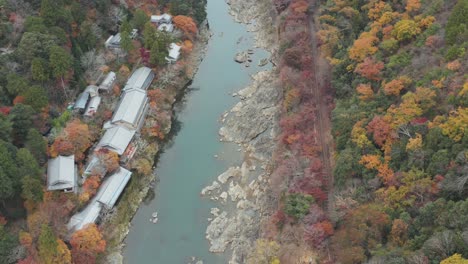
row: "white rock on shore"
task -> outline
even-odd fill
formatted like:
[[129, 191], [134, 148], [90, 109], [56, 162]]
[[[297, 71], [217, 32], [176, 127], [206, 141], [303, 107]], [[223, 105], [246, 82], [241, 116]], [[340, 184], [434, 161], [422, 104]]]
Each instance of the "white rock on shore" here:
[[240, 175], [241, 171], [239, 167], [230, 167], [227, 171], [218, 176], [218, 181], [223, 184], [227, 182], [231, 177], [236, 177]]
[[213, 181], [212, 185], [206, 187], [202, 189], [201, 194], [202, 195], [204, 196], [205, 195], [210, 193], [215, 190], [220, 189], [221, 185], [216, 181]]

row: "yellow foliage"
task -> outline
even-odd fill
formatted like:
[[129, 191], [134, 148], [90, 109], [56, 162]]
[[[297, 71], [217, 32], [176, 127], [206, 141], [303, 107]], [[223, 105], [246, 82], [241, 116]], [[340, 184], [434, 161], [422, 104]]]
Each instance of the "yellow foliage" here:
[[463, 258], [461, 255], [462, 254], [454, 254], [452, 256], [441, 261], [440, 264], [468, 264], [468, 260]]
[[398, 41], [406, 40], [410, 39], [417, 35], [421, 33], [421, 29], [419, 28], [417, 24], [414, 20], [404, 19], [396, 23], [392, 32], [392, 34]]
[[359, 12], [353, 8], [348, 6], [349, 7], [345, 7], [340, 10], [339, 9], [339, 13], [343, 13], [347, 18], [352, 18], [354, 16], [359, 15]]
[[446, 121], [446, 122], [440, 125], [443, 134], [449, 137], [454, 141], [459, 142], [468, 131], [468, 108], [459, 107], [456, 111], [452, 111]]
[[468, 81], [466, 82], [465, 82], [462, 89], [458, 94], [460, 96], [462, 96], [468, 94]]
[[358, 147], [362, 148], [372, 145], [371, 141], [368, 138], [366, 134], [366, 130], [362, 127], [363, 121], [361, 120], [354, 125], [352, 130], [351, 135], [352, 142], [354, 142]]
[[418, 133], [416, 133], [416, 135], [414, 138], [410, 138], [406, 146], [406, 150], [408, 151], [412, 151], [416, 150], [421, 149], [422, 145], [422, 135]]
[[376, 36], [369, 32], [363, 32], [357, 40], [355, 40], [353, 46], [350, 48], [349, 53], [349, 57], [354, 60], [359, 62], [364, 60], [367, 56], [375, 54], [378, 50], [378, 48], [374, 46], [378, 40]]
[[253, 250], [247, 258], [247, 264], [280, 264], [277, 254], [280, 247], [278, 243], [274, 241], [263, 239], [257, 239]]
[[380, 25], [390, 24], [393, 20], [399, 16], [400, 15], [396, 12], [384, 12], [381, 17], [377, 20]]

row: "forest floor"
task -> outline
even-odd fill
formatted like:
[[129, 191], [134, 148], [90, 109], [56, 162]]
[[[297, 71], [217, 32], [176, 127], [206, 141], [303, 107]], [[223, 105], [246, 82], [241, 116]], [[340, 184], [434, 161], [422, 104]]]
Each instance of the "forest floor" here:
[[326, 191], [328, 196], [327, 207], [329, 216], [334, 216], [334, 189], [333, 166], [333, 140], [331, 130], [331, 113], [333, 106], [333, 97], [331, 89], [331, 68], [325, 58], [320, 53], [319, 46], [319, 42], [317, 38], [317, 32], [316, 21], [314, 21], [315, 15], [312, 15], [309, 21], [309, 28], [311, 36], [313, 73], [312, 76], [311, 85], [312, 93], [315, 100], [315, 104], [317, 108], [316, 117], [316, 124], [315, 128], [318, 136], [317, 138], [321, 147], [321, 152], [320, 154], [323, 166], [322, 171], [324, 177], [327, 181], [328, 186]]

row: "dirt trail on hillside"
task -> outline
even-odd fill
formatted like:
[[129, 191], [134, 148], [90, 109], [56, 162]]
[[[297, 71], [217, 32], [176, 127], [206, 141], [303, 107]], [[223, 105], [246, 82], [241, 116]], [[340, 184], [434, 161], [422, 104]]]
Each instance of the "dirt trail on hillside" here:
[[318, 48], [319, 42], [316, 35], [318, 30], [314, 20], [315, 15], [312, 15], [309, 21], [309, 28], [311, 35], [312, 54], [313, 74], [311, 86], [313, 96], [317, 107], [317, 111], [316, 115], [317, 119], [316, 128], [318, 135], [318, 139], [322, 149], [321, 156], [323, 167], [322, 172], [327, 182], [328, 187], [326, 191], [328, 196], [327, 207], [329, 216], [332, 216], [334, 211], [334, 202], [333, 155], [333, 140], [331, 132], [331, 105], [332, 101], [331, 80], [331, 69], [326, 59], [322, 57]]

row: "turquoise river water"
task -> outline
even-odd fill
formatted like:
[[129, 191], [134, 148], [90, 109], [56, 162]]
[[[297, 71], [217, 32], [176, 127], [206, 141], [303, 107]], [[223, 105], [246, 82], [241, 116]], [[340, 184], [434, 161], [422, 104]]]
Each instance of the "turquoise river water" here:
[[[236, 63], [233, 59], [236, 53], [253, 47], [253, 34], [246, 31], [246, 26], [235, 22], [228, 12], [228, 5], [222, 0], [208, 0], [207, 10], [210, 27], [213, 35], [208, 45], [208, 50], [188, 92], [177, 108], [177, 120], [181, 127], [160, 157], [156, 170], [159, 181], [154, 190], [154, 198], [142, 203], [133, 220], [130, 232], [125, 241], [124, 262], [131, 264], [177, 264], [188, 263], [192, 256], [202, 260], [206, 264], [227, 263], [225, 254], [209, 254], [209, 243], [205, 238], [205, 231], [208, 224], [207, 218], [211, 217], [209, 210], [217, 205], [205, 197], [200, 196], [201, 189], [209, 184], [221, 173], [231, 166], [239, 162], [240, 155], [237, 151], [237, 145], [219, 142], [218, 131], [220, 127], [219, 119], [223, 113], [231, 108], [238, 101], [231, 94], [248, 85], [250, 81], [250, 75], [260, 71], [257, 65], [259, 60], [269, 56], [265, 51], [255, 49], [252, 66], [248, 68]], [[150, 223], [151, 213], [158, 211], [159, 220], [156, 224]]]

